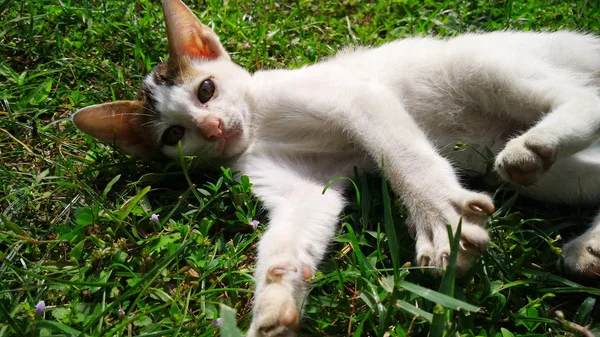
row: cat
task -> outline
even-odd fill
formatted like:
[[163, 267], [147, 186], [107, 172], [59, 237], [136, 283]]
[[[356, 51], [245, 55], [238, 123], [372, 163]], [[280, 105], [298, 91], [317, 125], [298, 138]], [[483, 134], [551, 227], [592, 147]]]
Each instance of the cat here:
[[[456, 142], [464, 142], [480, 152], [488, 149], [495, 154], [495, 170], [503, 181], [522, 186], [522, 193], [538, 199], [569, 203], [600, 201], [600, 154], [592, 149], [600, 130], [600, 39], [594, 36], [564, 31], [551, 33], [513, 32], [470, 33], [447, 39], [424, 37], [404, 39], [377, 47], [349, 49], [319, 63], [296, 70], [268, 70], [252, 74], [233, 63], [214, 32], [201, 23], [181, 0], [165, 0], [163, 6], [168, 35], [169, 57], [146, 76], [136, 99], [95, 105], [78, 110], [72, 121], [80, 130], [124, 152], [147, 159], [178, 158], [178, 142], [184, 155], [200, 157], [207, 166], [227, 165], [251, 177], [254, 192], [269, 212], [269, 227], [259, 242], [255, 274], [256, 284], [252, 322], [247, 336], [293, 336], [299, 327], [306, 283], [314, 274], [335, 231], [345, 200], [343, 182], [336, 182], [323, 194], [323, 187], [333, 177], [353, 175], [353, 168], [376, 170], [384, 163], [387, 181], [408, 209], [410, 230], [416, 241], [416, 263], [440, 274], [447, 265], [450, 249], [446, 225], [456, 226], [462, 218], [462, 233], [456, 270], [465, 272], [490, 241], [484, 223], [495, 210], [491, 198], [484, 193], [467, 190], [460, 183], [454, 167], [484, 172], [487, 161], [475, 151], [453, 151]], [[571, 271], [591, 278], [600, 276], [600, 216], [593, 220], [591, 228], [563, 246], [564, 262]]]

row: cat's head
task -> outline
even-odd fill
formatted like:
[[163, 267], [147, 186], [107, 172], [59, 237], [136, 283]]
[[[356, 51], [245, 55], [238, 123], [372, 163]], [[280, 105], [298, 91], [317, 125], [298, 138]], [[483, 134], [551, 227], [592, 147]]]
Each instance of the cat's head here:
[[148, 159], [169, 158], [178, 158], [178, 142], [181, 141], [183, 155], [197, 156], [206, 161], [232, 158], [242, 153], [249, 145], [251, 134], [251, 115], [246, 96], [250, 74], [232, 62], [215, 33], [208, 27], [202, 24], [186, 5], [179, 0], [164, 0], [163, 5], [169, 45], [169, 56], [166, 62], [160, 64], [147, 75], [135, 100], [114, 102], [95, 105], [80, 109], [72, 119], [77, 128], [103, 142], [111, 143], [125, 153]]

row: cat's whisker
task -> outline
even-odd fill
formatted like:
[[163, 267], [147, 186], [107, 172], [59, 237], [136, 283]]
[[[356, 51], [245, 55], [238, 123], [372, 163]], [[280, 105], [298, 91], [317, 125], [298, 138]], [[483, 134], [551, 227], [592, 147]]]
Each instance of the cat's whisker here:
[[144, 104], [143, 109], [149, 111], [155, 115], [160, 115], [160, 112], [157, 110], [155, 110], [145, 105]]
[[156, 121], [148, 120], [150, 121], [148, 121], [139, 125], [143, 126], [141, 127], [145, 127], [149, 125], [155, 125], [156, 123]]
[[129, 114], [135, 116], [149, 117], [151, 118], [156, 117], [155, 115], [151, 114], [135, 113], [131, 113], [133, 114]]
[[117, 113], [100, 116], [97, 118], [113, 118], [116, 116], [138, 116], [151, 117], [155, 117], [155, 116], [150, 114], [136, 113], [131, 112], [127, 112], [125, 113]]

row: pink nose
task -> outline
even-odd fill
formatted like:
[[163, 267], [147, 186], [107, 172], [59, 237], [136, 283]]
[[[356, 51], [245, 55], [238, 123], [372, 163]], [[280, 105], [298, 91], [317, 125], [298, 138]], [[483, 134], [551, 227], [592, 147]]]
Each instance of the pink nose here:
[[197, 124], [199, 130], [201, 135], [207, 140], [215, 140], [223, 137], [224, 133], [222, 129], [222, 122], [221, 118], [210, 116], [204, 118], [201, 122]]

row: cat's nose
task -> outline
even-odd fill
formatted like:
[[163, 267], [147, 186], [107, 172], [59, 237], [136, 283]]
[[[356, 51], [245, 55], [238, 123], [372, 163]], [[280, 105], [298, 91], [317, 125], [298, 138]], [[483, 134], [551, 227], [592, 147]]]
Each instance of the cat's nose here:
[[224, 137], [224, 133], [222, 127], [222, 122], [221, 118], [210, 116], [206, 117], [197, 125], [200, 133], [206, 140], [215, 140]]

